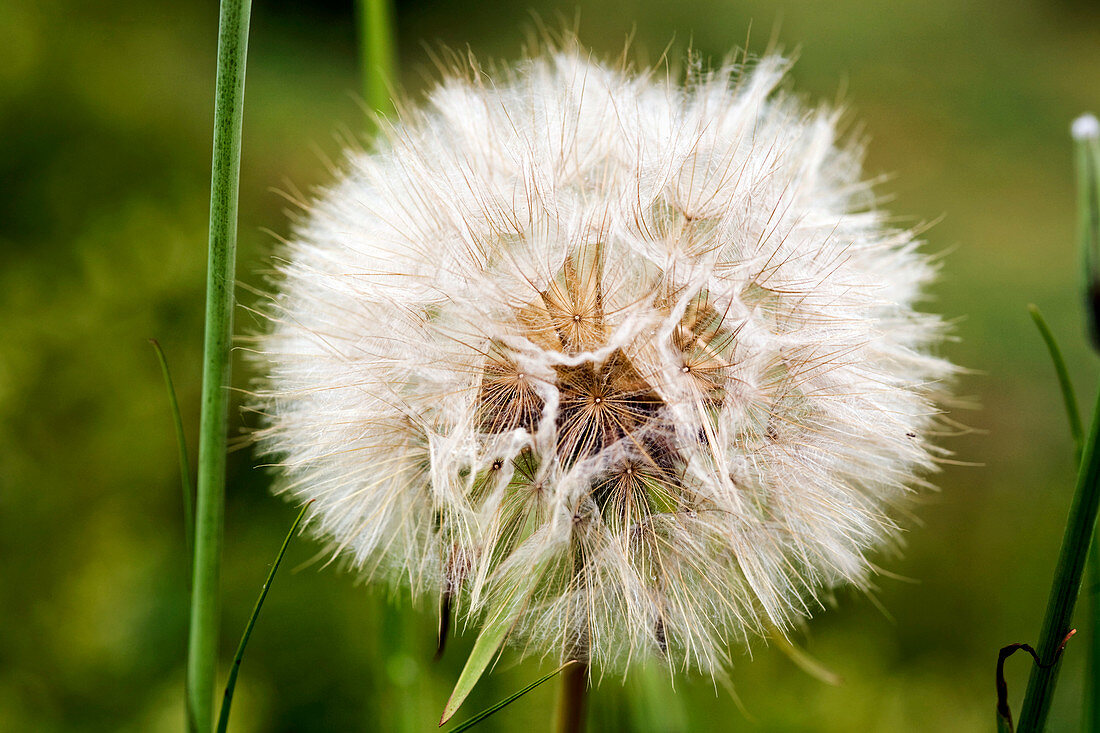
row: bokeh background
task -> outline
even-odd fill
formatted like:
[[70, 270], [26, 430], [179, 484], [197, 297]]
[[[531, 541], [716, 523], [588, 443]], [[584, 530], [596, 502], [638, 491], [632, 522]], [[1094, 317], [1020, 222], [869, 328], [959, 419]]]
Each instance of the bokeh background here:
[[[435, 75], [429, 51], [444, 45], [504, 59], [517, 57], [536, 11], [549, 26], [571, 25], [579, 9], [581, 39], [602, 54], [616, 54], [633, 33], [635, 59], [656, 59], [668, 44], [719, 58], [745, 43], [760, 53], [773, 35], [798, 56], [793, 85], [812, 99], [843, 100], [870, 134], [867, 173], [892, 176], [880, 189], [903, 223], [937, 222], [926, 235], [931, 251], [948, 253], [929, 307], [958, 320], [947, 356], [971, 369], [959, 389], [982, 406], [956, 415], [977, 430], [947, 444], [967, 466], [949, 466], [915, 511], [904, 555], [879, 561], [904, 579], [883, 576], [874, 594], [840, 593], [837, 609], [814, 618], [798, 641], [845, 680], [839, 688], [821, 684], [763, 641], [738, 658], [731, 676], [745, 711], [707, 679], [678, 679], [675, 694], [661, 676], [604, 680], [593, 696], [593, 730], [989, 731], [993, 722], [993, 668], [1000, 645], [1036, 638], [1071, 495], [1071, 450], [1053, 374], [1025, 311], [1028, 301], [1040, 304], [1061, 337], [1084, 404], [1095, 386], [1096, 360], [1085, 348], [1078, 299], [1069, 121], [1082, 110], [1100, 108], [1100, 7], [1090, 1], [748, 0], [561, 2], [554, 0], [398, 0], [397, 9], [403, 87], [415, 97]], [[191, 446], [196, 438], [217, 7], [213, 0], [142, 3], [135, 0], [0, 1], [0, 731], [181, 731], [188, 583], [174, 437], [158, 366], [146, 338], [159, 337], [174, 368]], [[232, 727], [237, 731], [432, 731], [472, 639], [454, 639], [443, 662], [433, 664], [434, 611], [376, 591], [315, 560], [320, 546], [305, 538], [293, 544], [246, 655]], [[340, 156], [339, 136], [368, 129], [359, 105], [353, 15], [349, 1], [255, 0], [248, 72], [240, 208], [239, 280], [256, 285], [275, 234], [289, 230], [280, 190], [308, 189], [328, 180], [325, 158]], [[268, 494], [269, 478], [246, 448], [230, 456], [222, 658], [227, 661], [294, 509]], [[1077, 730], [1086, 631], [1068, 648], [1051, 730]], [[547, 730], [556, 691], [548, 684], [489, 721], [483, 730]], [[508, 653], [467, 704], [472, 712], [541, 674]], [[1013, 705], [1022, 697], [1028, 663], [1017, 657], [1008, 666]], [[241, 308], [238, 333], [258, 324]], [[248, 385], [247, 366], [237, 364], [236, 384]], [[234, 409], [234, 433], [251, 420]]]

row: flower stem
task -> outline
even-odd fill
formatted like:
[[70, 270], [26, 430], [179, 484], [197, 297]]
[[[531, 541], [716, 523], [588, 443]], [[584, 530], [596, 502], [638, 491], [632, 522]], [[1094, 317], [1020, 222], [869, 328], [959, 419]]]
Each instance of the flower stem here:
[[[1097, 337], [1100, 327], [1097, 310], [1099, 289], [1098, 256], [1100, 252], [1100, 155], [1100, 123], [1093, 115], [1084, 115], [1076, 119], [1071, 129], [1075, 144], [1078, 202], [1078, 231], [1079, 249], [1082, 255], [1086, 315], [1094, 348], [1100, 343]], [[1100, 732], [1100, 632], [1100, 550], [1094, 537], [1089, 553], [1088, 618], [1090, 640], [1086, 662], [1084, 730]], [[1077, 450], [1080, 459], [1081, 443], [1078, 439]]]
[[360, 36], [359, 41], [360, 61], [364, 98], [369, 108], [381, 114], [387, 114], [394, 108], [391, 97], [394, 75], [394, 51], [395, 47], [392, 0], [356, 0]]
[[228, 404], [231, 370], [232, 312], [245, 69], [251, 0], [223, 0], [220, 9], [215, 100], [203, 377], [199, 442], [196, 520], [187, 675], [187, 710], [189, 730], [199, 733], [212, 731], [220, 604], [220, 564], [223, 532]]
[[559, 700], [557, 720], [557, 733], [583, 733], [585, 728], [586, 706], [586, 700], [589, 680], [589, 668], [587, 663], [582, 662], [570, 666], [563, 671], [561, 693]]
[[1032, 669], [1018, 727], [1019, 733], [1036, 733], [1043, 729], [1052, 700], [1060, 664], [1054, 664], [1059, 647], [1069, 631], [1074, 607], [1077, 599], [1100, 504], [1100, 452], [1097, 445], [1100, 434], [1100, 392], [1097, 401], [1085, 447], [1058, 563], [1044, 619], [1038, 650], [1039, 658], [1045, 666], [1035, 665]]

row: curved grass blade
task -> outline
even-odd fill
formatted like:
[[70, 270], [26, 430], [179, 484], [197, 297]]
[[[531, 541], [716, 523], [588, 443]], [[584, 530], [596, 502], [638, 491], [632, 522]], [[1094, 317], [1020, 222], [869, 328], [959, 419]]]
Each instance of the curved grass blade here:
[[467, 697], [492, 661], [496, 656], [546, 569], [548, 560], [543, 559], [528, 573], [522, 586], [515, 589], [509, 598], [505, 599], [494, 614], [488, 616], [463, 669], [452, 693], [445, 706], [439, 725], [443, 725], [451, 718]]
[[572, 665], [580, 663], [576, 660], [570, 660], [556, 669], [518, 691], [480, 712], [449, 731], [449, 733], [461, 733], [470, 729], [484, 720], [554, 677]]
[[150, 338], [149, 342], [153, 346], [161, 366], [169, 401], [175, 424], [175, 430], [177, 438], [183, 499], [186, 542], [189, 557], [191, 556], [194, 533], [194, 516], [193, 497], [194, 485], [190, 469], [190, 464], [182, 419], [177, 397], [165, 353], [157, 340]]
[[1056, 372], [1071, 433], [1074, 442], [1077, 459], [1079, 460], [1084, 441], [1084, 431], [1074, 388], [1060, 348], [1055, 337], [1035, 303], [1028, 306], [1030, 315], [1036, 326], [1045, 344]]
[[466, 662], [453, 691], [445, 706], [439, 725], [444, 725], [454, 714], [464, 701], [500, 649], [512, 627], [512, 619], [490, 622], [482, 629]]
[[272, 582], [290, 542], [303, 517], [311, 501], [303, 506], [285, 538], [260, 593], [241, 639], [228, 677], [216, 731], [220, 733], [224, 733], [227, 729], [230, 710], [236, 682], [244, 652], [255, 624]]

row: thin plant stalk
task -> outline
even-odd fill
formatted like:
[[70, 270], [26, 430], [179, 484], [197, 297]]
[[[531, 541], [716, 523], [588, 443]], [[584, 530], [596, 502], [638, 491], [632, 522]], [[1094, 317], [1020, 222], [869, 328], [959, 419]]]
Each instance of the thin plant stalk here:
[[562, 682], [557, 715], [557, 733], [583, 733], [585, 726], [587, 695], [589, 680], [589, 669], [588, 664], [583, 662], [570, 666], [562, 672]]
[[228, 403], [231, 378], [231, 346], [241, 140], [246, 57], [251, 0], [223, 0], [220, 8], [214, 122], [205, 333], [198, 462], [196, 521], [187, 676], [187, 708], [189, 729], [196, 733], [208, 733], [212, 730], [220, 605], [220, 566], [223, 536]]
[[1084, 452], [1054, 580], [1047, 606], [1037, 651], [1043, 665], [1033, 665], [1023, 704], [1018, 729], [1019, 733], [1036, 733], [1043, 730], [1053, 696], [1060, 666], [1056, 661], [1059, 649], [1070, 630], [1071, 619], [1078, 595], [1100, 503], [1100, 451], [1097, 444], [1100, 439], [1100, 394], [1099, 392]]
[[[1082, 725], [1084, 731], [1100, 731], [1100, 707], [1096, 703], [1095, 689], [1097, 666], [1100, 656], [1100, 626], [1096, 623], [1100, 615], [1100, 599], [1097, 595], [1100, 584], [1100, 552], [1095, 537], [1090, 546], [1087, 563], [1088, 571], [1088, 609], [1090, 620], [1090, 642], [1087, 649], [1085, 694], [1083, 696], [1084, 710]], [[1084, 444], [1084, 430], [1077, 402], [1076, 394], [1060, 346], [1038, 307], [1033, 304], [1029, 306], [1029, 312], [1043, 340], [1056, 372], [1074, 447], [1074, 457], [1076, 465], [1080, 466]]]
[[[1095, 349], [1100, 350], [1100, 123], [1094, 115], [1083, 115], [1074, 122], [1072, 131], [1075, 142], [1078, 202], [1078, 236], [1081, 255], [1086, 312], [1092, 344]], [[1089, 731], [1100, 731], [1100, 550], [1094, 537], [1089, 554], [1089, 585], [1088, 589], [1090, 638], [1086, 662], [1084, 727]]]
[[359, 29], [360, 68], [363, 86], [364, 100], [370, 109], [382, 115], [387, 114], [393, 110], [392, 95], [395, 61], [395, 39], [392, 0], [357, 0], [356, 4]]

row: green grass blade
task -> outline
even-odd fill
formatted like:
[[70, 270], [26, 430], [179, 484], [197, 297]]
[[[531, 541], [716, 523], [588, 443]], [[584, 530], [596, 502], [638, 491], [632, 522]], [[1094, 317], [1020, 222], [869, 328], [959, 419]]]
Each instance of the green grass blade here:
[[360, 61], [364, 98], [369, 108], [380, 114], [387, 114], [393, 110], [392, 95], [395, 61], [395, 39], [392, 0], [357, 0], [356, 7], [358, 16]]
[[485, 623], [476, 641], [452, 693], [445, 706], [439, 725], [443, 725], [452, 717], [467, 697], [499, 651], [547, 567], [548, 560], [543, 560], [536, 564], [526, 576], [524, 583], [514, 589], [509, 598], [505, 598], [493, 613], [487, 615]]
[[1030, 315], [1038, 330], [1045, 344], [1054, 367], [1061, 391], [1064, 405], [1078, 462], [1083, 447], [1084, 437], [1084, 431], [1074, 388], [1061, 350], [1054, 335], [1038, 307], [1034, 303], [1028, 306]]
[[454, 714], [472, 690], [500, 649], [512, 627], [514, 619], [510, 617], [487, 623], [479, 635], [469, 656], [452, 693], [445, 706], [439, 725], [444, 725]]
[[187, 669], [187, 712], [189, 728], [194, 733], [208, 733], [212, 731], [220, 606], [220, 572], [223, 535], [228, 408], [231, 383], [231, 346], [235, 272], [238, 200], [245, 73], [251, 0], [223, 0], [220, 5], [215, 96], [203, 373], [198, 458], [193, 571]]
[[556, 669], [518, 691], [480, 712], [452, 729], [449, 733], [461, 733], [470, 729], [484, 720], [554, 677], [570, 666], [579, 663], [575, 660], [571, 660]]
[[230, 710], [236, 682], [245, 650], [263, 604], [267, 596], [273, 580], [293, 536], [305, 514], [309, 504], [308, 502], [300, 511], [285, 538], [260, 593], [238, 646], [225, 688], [222, 705], [216, 730], [219, 733], [224, 733], [227, 729]]
[[186, 544], [189, 558], [193, 553], [194, 520], [193, 493], [194, 487], [182, 418], [174, 385], [165, 353], [156, 339], [149, 339], [159, 360], [174, 421], [178, 447], [183, 503]]

